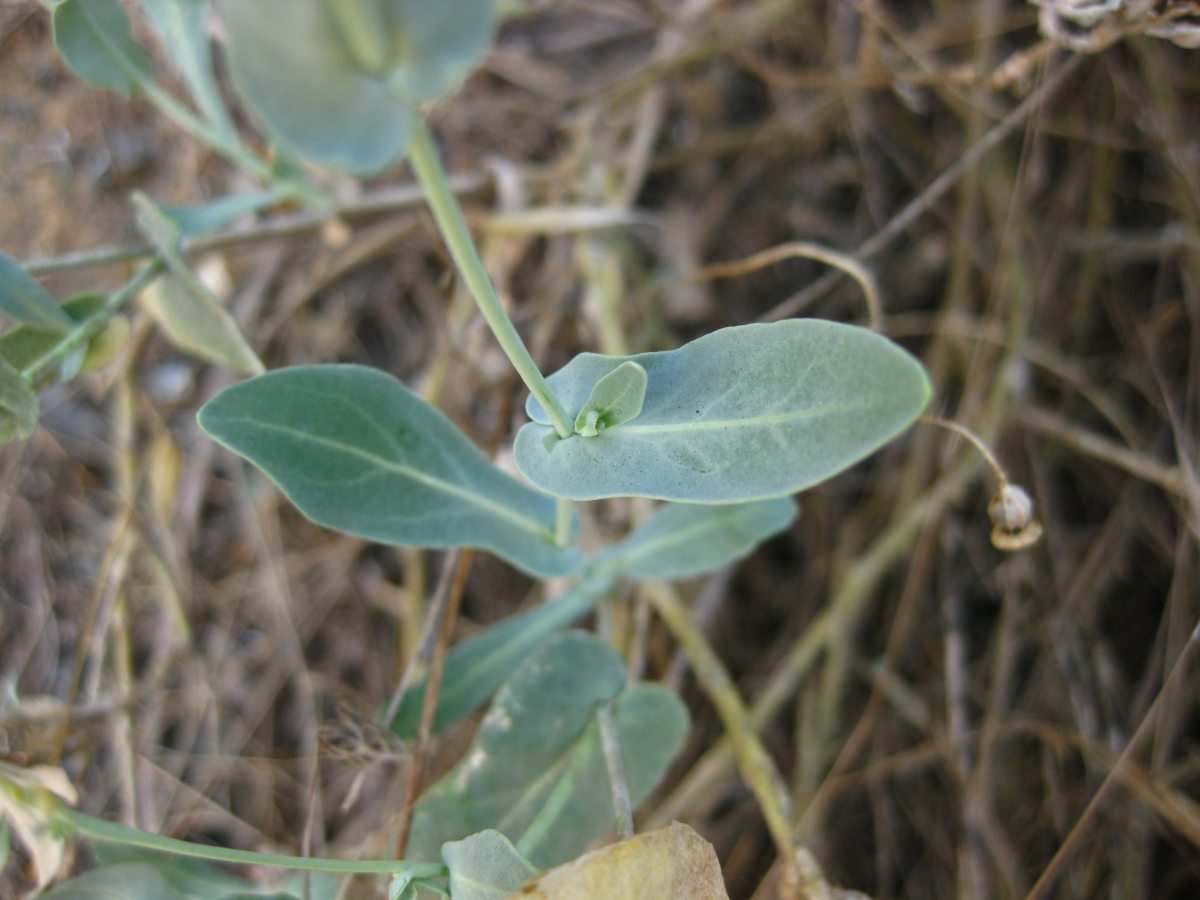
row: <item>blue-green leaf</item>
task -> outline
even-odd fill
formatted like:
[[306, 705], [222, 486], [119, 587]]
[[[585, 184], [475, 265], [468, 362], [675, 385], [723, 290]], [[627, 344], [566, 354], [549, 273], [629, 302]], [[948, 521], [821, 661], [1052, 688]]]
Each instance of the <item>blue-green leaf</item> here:
[[[150, 883], [164, 883], [172, 893], [161, 895], [165, 897], [183, 896], [190, 900], [292, 900], [306, 895], [309, 900], [335, 900], [339, 895], [343, 877], [329, 873], [292, 872], [280, 883], [272, 887], [261, 886], [245, 880], [212, 863], [136, 846], [95, 841], [90, 850], [101, 865], [96, 871], [143, 869], [152, 871], [158, 879]], [[148, 900], [156, 900], [159, 894], [145, 895]], [[118, 894], [123, 897], [136, 895]]]
[[44, 0], [53, 10], [52, 22], [55, 43], [69, 66], [79, 76], [96, 85], [112, 88], [127, 96], [154, 78], [153, 64], [141, 46], [132, 37], [129, 21], [119, 0]]
[[495, 25], [495, 0], [458, 0], [454, 3], [430, 3], [424, 0], [382, 0], [389, 14], [393, 48], [396, 53], [394, 65], [388, 77], [389, 89], [397, 96], [417, 103], [433, 100], [451, 90], [476, 64], [491, 42]]
[[272, 133], [313, 162], [361, 172], [375, 172], [400, 158], [408, 147], [420, 103], [434, 98], [452, 87], [476, 61], [490, 39], [493, 25], [492, 0], [460, 0], [442, 5], [415, 0], [275, 0], [220, 0], [218, 4], [226, 23], [232, 78], [250, 107]]
[[118, 897], [124, 900], [191, 900], [188, 896], [172, 887], [154, 867], [140, 863], [127, 863], [100, 867], [68, 881], [54, 889], [41, 895], [44, 900], [113, 900]]
[[377, 370], [352, 365], [306, 366], [277, 370], [227, 388], [199, 411], [200, 426], [220, 443], [259, 466], [309, 519], [325, 526], [384, 543], [426, 547], [473, 546], [491, 550], [527, 572], [546, 577], [569, 575], [581, 562], [579, 551], [554, 545], [555, 502], [497, 470], [449, 420], [391, 376]]
[[214, 72], [208, 34], [208, 23], [211, 13], [211, 3], [207, 0], [141, 0], [142, 7], [167, 51], [169, 58], [186, 83], [198, 108], [219, 133], [234, 144], [238, 141], [237, 130], [225, 106]]
[[204, 203], [191, 205], [178, 205], [160, 204], [157, 208], [177, 225], [182, 236], [193, 236], [218, 229], [249, 213], [255, 212], [285, 200], [290, 193], [282, 188], [270, 191], [224, 196]]
[[686, 707], [668, 690], [652, 683], [627, 687], [623, 658], [607, 643], [575, 631], [553, 637], [532, 654], [498, 693], [463, 761], [429, 789], [416, 808], [408, 851], [416, 859], [437, 859], [442, 845], [491, 826], [513, 840], [518, 850], [538, 868], [546, 868], [577, 857], [592, 841], [614, 829], [610, 787], [595, 715], [602, 704], [610, 703], [631, 801], [635, 806], [650, 794], [683, 742], [688, 726]]
[[[68, 381], [83, 371], [97, 368], [111, 360], [111, 354], [102, 351], [111, 350], [110, 342], [123, 343], [123, 329], [129, 325], [124, 319], [113, 318], [106, 329], [65, 357], [57, 368], [44, 373], [35, 387], [55, 380]], [[63, 341], [64, 332], [27, 325], [23, 325], [0, 336], [0, 358], [19, 372], [33, 366]], [[107, 297], [99, 293], [87, 293], [65, 300], [59, 307], [76, 326], [81, 325], [91, 317], [104, 309]]]
[[[146, 848], [115, 843], [95, 842], [90, 848], [103, 870], [138, 867], [152, 870], [171, 890], [191, 900], [292, 900], [306, 894], [309, 900], [336, 900], [343, 877], [329, 873], [292, 872], [280, 883], [272, 887], [258, 885], [237, 876], [215, 864]], [[151, 893], [150, 899], [159, 896]]]
[[36, 428], [40, 412], [37, 396], [31, 384], [14, 368], [0, 357], [0, 445], [16, 438], [24, 439], [30, 436]]
[[593, 437], [605, 430], [636, 418], [642, 410], [647, 387], [647, 373], [641, 365], [633, 361], [625, 361], [598, 381], [577, 416], [574, 425], [575, 432], [584, 437]]
[[783, 497], [741, 504], [719, 505], [667, 504], [624, 540], [599, 556], [597, 562], [600, 567], [610, 566], [623, 575], [638, 580], [669, 580], [689, 577], [716, 570], [751, 552], [758, 544], [789, 527], [796, 518], [797, 506], [791, 498]]
[[74, 323], [41, 286], [12, 258], [0, 251], [0, 311], [20, 321], [43, 330], [62, 333], [70, 330]]
[[515, 848], [509, 839], [499, 832], [488, 829], [460, 840], [445, 843], [441, 850], [443, 860], [449, 870], [449, 890], [454, 900], [495, 900], [518, 888], [540, 871]]
[[[552, 635], [584, 617], [609, 588], [610, 580], [593, 578], [585, 581], [535, 609], [508, 617], [451, 648], [445, 660], [434, 729], [439, 731], [477, 710], [512, 674], [537, 647]], [[416, 734], [425, 695], [426, 679], [421, 679], [408, 690], [391, 725], [393, 731], [403, 738], [410, 738]]]
[[519, 431], [515, 448], [517, 464], [532, 483], [557, 496], [581, 500], [620, 496], [641, 496], [695, 503], [730, 503], [787, 495], [816, 484], [857, 462], [905, 430], [925, 408], [931, 388], [919, 362], [890, 341], [865, 329], [817, 320], [793, 320], [721, 329], [675, 350], [620, 358], [583, 353], [547, 381], [568, 412], [581, 409], [597, 381], [631, 359], [643, 366], [649, 376], [645, 403], [638, 419], [590, 438], [574, 436], [558, 441], [541, 405], [531, 398], [526, 408], [532, 421]]

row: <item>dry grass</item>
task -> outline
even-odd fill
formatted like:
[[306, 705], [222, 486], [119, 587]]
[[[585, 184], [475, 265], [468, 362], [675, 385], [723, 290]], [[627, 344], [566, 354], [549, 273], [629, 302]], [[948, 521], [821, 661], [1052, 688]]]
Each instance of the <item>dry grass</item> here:
[[[506, 28], [483, 70], [433, 116], [453, 171], [470, 174], [485, 256], [541, 364], [553, 370], [580, 349], [667, 348], [707, 329], [787, 314], [867, 321], [859, 285], [815, 261], [793, 257], [722, 281], [688, 278], [701, 268], [800, 240], [836, 249], [870, 268], [882, 297], [882, 328], [925, 360], [936, 386], [934, 412], [978, 431], [1035, 499], [1045, 532], [1037, 546], [1006, 556], [989, 544], [991, 476], [980, 457], [947, 432], [922, 426], [871, 460], [804, 496], [799, 524], [732, 571], [684, 588], [786, 780], [798, 835], [835, 883], [881, 898], [1197, 897], [1200, 887], [1200, 719], [1197, 715], [1200, 549], [1200, 53], [1136, 35], [1085, 58], [1040, 43], [1034, 9], [1022, 2], [593, 2], [544, 3]], [[437, 556], [370, 546], [308, 525], [259, 477], [199, 436], [193, 411], [229, 377], [177, 355], [140, 320], [130, 350], [110, 369], [44, 396], [44, 426], [28, 443], [0, 450], [0, 675], [20, 699], [4, 702], [0, 753], [22, 762], [62, 761], [89, 811], [177, 836], [329, 854], [386, 854], [410, 752], [372, 724], [413, 650], [440, 565]], [[520, 385], [447, 276], [448, 265], [423, 211], [401, 205], [345, 216], [341, 235], [305, 229], [220, 250], [235, 285], [231, 304], [269, 365], [338, 360], [375, 364], [422, 388], [483, 446], [502, 447], [519, 419]], [[0, 155], [3, 249], [25, 259], [133, 240], [120, 202], [133, 186], [179, 202], [237, 189], [238, 178], [135, 105], [87, 88], [62, 72], [35, 4], [0, 9]], [[662, 793], [640, 813], [639, 824], [683, 818], [716, 844], [732, 897], [776, 896], [781, 873], [755, 797], [735, 775], [716, 716], [640, 597], [603, 614], [599, 625], [653, 678], [673, 678], [694, 710], [694, 735]], [[541, 589], [480, 554], [466, 581], [456, 638], [538, 599]], [[119, 265], [53, 276], [55, 291], [117, 283]], [[589, 510], [592, 531], [615, 535], [636, 511], [618, 501]], [[446, 768], [468, 735], [452, 733], [428, 749], [433, 770]], [[402, 167], [367, 192], [407, 180]]]

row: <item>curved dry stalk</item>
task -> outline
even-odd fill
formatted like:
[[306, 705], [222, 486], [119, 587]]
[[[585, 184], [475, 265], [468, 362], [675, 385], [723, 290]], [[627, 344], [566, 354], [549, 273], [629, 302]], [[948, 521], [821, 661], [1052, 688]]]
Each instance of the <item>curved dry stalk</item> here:
[[878, 332], [882, 330], [883, 320], [883, 310], [876, 281], [872, 273], [854, 256], [815, 243], [804, 241], [794, 241], [778, 245], [739, 260], [708, 265], [688, 275], [687, 281], [698, 281], [736, 277], [746, 274], [787, 259], [798, 258], [812, 259], [840, 270], [855, 280], [862, 290], [867, 309], [870, 328]]
[[805, 900], [832, 900], [834, 893], [812, 853], [796, 840], [793, 825], [794, 817], [790, 796], [781, 774], [757, 735], [755, 724], [735, 685], [706, 637], [693, 621], [687, 609], [667, 583], [653, 582], [643, 586], [643, 592], [681, 646], [705, 692], [715, 707], [727, 732], [739, 772], [755, 796], [777, 849], [788, 871], [788, 877]]

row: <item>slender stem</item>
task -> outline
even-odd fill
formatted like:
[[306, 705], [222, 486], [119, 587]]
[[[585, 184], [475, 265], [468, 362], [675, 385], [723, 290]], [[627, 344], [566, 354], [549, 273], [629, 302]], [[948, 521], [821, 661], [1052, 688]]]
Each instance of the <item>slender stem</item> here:
[[757, 736], [748, 711], [735, 685], [704, 634], [692, 619], [687, 609], [666, 583], [650, 582], [642, 586], [645, 595], [681, 647], [702, 687], [719, 714], [729, 736], [743, 778], [758, 800], [771, 835], [784, 859], [789, 858], [793, 849], [790, 798], [778, 769]]
[[499, 299], [479, 255], [461, 210], [450, 188], [431, 135], [426, 125], [418, 118], [413, 139], [409, 149], [409, 159], [415, 174], [426, 193], [426, 198], [449, 250], [468, 289], [504, 351], [529, 389], [549, 415], [559, 436], [564, 439], [572, 434], [573, 426], [566, 412], [547, 384]]
[[62, 811], [63, 818], [78, 835], [94, 841], [131, 846], [189, 857], [232, 863], [322, 872], [370, 874], [387, 874], [406, 873], [418, 878], [441, 878], [447, 874], [446, 867], [439, 864], [390, 860], [343, 860], [299, 857], [264, 853], [199, 844], [149, 833], [87, 815], [65, 807]]
[[560, 547], [565, 547], [570, 544], [573, 506], [572, 501], [562, 498], [558, 498], [556, 504], [556, 517], [555, 544]]
[[139, 75], [136, 79], [138, 91], [164, 115], [193, 137], [205, 143], [250, 174], [266, 181], [275, 181], [275, 174], [265, 161], [251, 154], [244, 148], [232, 142], [207, 122], [195, 115], [155, 81]]
[[[184, 238], [179, 247], [184, 256], [210, 250], [217, 250], [270, 240], [284, 239], [316, 231], [332, 218], [355, 219], [403, 210], [422, 203], [423, 195], [419, 185], [410, 183], [374, 190], [356, 199], [318, 210], [273, 216], [245, 226]], [[65, 270], [104, 265], [153, 257], [157, 251], [149, 244], [100, 247], [85, 251], [25, 261], [21, 264], [31, 274], [36, 275]], [[465, 173], [449, 177], [451, 189], [457, 194], [478, 192], [490, 182], [484, 173]]]
[[141, 270], [123, 287], [109, 296], [103, 309], [94, 314], [67, 333], [52, 347], [22, 370], [22, 376], [34, 383], [49, 369], [94, 337], [105, 323], [131, 299], [161, 274], [165, 267], [161, 260], [155, 260]]
[[606, 705], [600, 708], [598, 715], [602, 747], [610, 781], [611, 795], [618, 838], [626, 841], [635, 835], [630, 794], [622, 760], [617, 727], [612, 714], [611, 705]]

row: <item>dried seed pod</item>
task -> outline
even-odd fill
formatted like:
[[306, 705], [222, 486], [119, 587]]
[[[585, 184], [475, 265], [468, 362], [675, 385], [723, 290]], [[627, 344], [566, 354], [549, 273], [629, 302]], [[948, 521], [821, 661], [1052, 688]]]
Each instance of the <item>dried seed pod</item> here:
[[1034, 544], [1042, 535], [1042, 526], [1033, 516], [1033, 500], [1024, 489], [1003, 480], [988, 505], [988, 513], [993, 525], [991, 540], [995, 548], [1006, 551], [1014, 551]]

